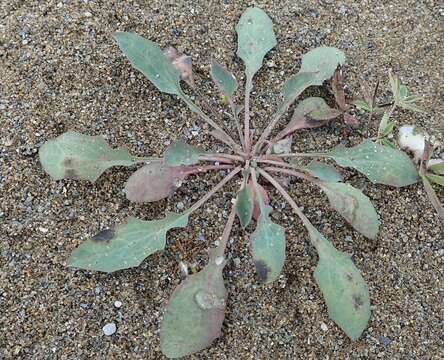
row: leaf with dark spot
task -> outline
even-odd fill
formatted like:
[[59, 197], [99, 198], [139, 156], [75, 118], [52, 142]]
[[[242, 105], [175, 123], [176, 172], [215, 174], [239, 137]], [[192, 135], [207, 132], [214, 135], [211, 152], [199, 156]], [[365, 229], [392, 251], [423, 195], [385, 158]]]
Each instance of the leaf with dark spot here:
[[319, 185], [328, 197], [331, 207], [340, 213], [355, 229], [368, 238], [373, 239], [377, 236], [379, 229], [379, 217], [369, 198], [366, 196], [359, 190], [348, 184], [335, 182], [320, 182]]
[[370, 300], [368, 286], [359, 271], [353, 263], [349, 255], [335, 249], [329, 241], [312, 226], [307, 226], [311, 238], [311, 242], [315, 245], [319, 255], [319, 262], [314, 273], [315, 279], [321, 290], [325, 300], [330, 318], [338, 324], [352, 340], [357, 340], [367, 326], [370, 316]]
[[163, 354], [169, 358], [179, 358], [206, 348], [221, 334], [221, 329], [225, 314], [227, 294], [224, 284], [222, 272], [226, 262], [214, 256], [210, 256], [210, 261], [201, 271], [186, 278], [174, 291], [168, 303], [162, 323], [161, 334], [161, 347]]
[[66, 132], [58, 137], [48, 141], [41, 146], [39, 152], [40, 161], [44, 169], [53, 179], [57, 180], [65, 178], [74, 179], [82, 179], [94, 182], [107, 169], [114, 166], [130, 166], [142, 161], [130, 155], [128, 151], [123, 149], [112, 149], [101, 136], [90, 136], [81, 134], [77, 132]]
[[127, 181], [124, 191], [128, 200], [135, 202], [151, 202], [160, 200], [166, 198], [171, 195], [186, 177], [189, 173], [186, 166], [171, 167], [160, 161], [156, 161], [144, 166], [135, 172]]
[[92, 237], [91, 240], [96, 242], [109, 241], [113, 238], [115, 234], [113, 230], [111, 229], [107, 229], [103, 230]]
[[[254, 202], [253, 210], [253, 214], [252, 212], [253, 218], [257, 221], [259, 218], [261, 213], [260, 208], [259, 202], [256, 196], [256, 194], [253, 183], [250, 178], [250, 180], [248, 183], [248, 188], [249, 186], [251, 192], [253, 195], [253, 204]], [[263, 200], [265, 205], [269, 205], [269, 198], [268, 193], [265, 189], [264, 187], [257, 183], [257, 187]]]
[[275, 280], [279, 277], [285, 261], [285, 237], [284, 228], [279, 225], [272, 222], [269, 216], [272, 207], [263, 205], [265, 206], [261, 206], [261, 213], [259, 217], [255, 231], [251, 235], [251, 245], [253, 257], [259, 277], [262, 282], [269, 283]]
[[157, 251], [162, 250], [165, 246], [167, 231], [173, 228], [184, 227], [188, 224], [188, 214], [167, 213], [165, 218], [158, 220], [148, 221], [144, 221], [131, 217], [125, 224], [119, 225], [115, 231], [109, 230], [105, 230], [99, 233], [90, 239], [85, 241], [76, 249], [72, 253], [68, 261], [68, 265], [74, 267], [89, 270], [94, 270], [106, 272], [112, 272], [137, 266], [147, 257]]

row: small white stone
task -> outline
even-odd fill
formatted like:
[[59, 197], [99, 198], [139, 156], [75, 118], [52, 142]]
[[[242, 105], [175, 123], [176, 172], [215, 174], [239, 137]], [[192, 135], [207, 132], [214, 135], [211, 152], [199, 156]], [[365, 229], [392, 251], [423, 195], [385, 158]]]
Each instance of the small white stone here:
[[328, 327], [325, 323], [321, 323], [321, 330], [325, 331], [324, 332], [328, 331]]
[[114, 306], [117, 308], [120, 308], [122, 306], [122, 302], [118, 300], [114, 302]]
[[106, 336], [110, 336], [114, 334], [116, 331], [117, 330], [116, 325], [113, 321], [112, 323], [108, 323], [102, 328], [103, 332]]
[[39, 227], [39, 231], [43, 233], [47, 233], [48, 231], [49, 230], [43, 227]]

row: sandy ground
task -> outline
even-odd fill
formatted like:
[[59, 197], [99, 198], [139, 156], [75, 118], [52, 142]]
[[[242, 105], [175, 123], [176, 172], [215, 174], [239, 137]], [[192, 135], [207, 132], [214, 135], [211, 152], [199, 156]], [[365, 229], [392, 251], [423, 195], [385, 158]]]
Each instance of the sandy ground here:
[[[120, 192], [131, 169], [110, 170], [96, 183], [51, 180], [42, 170], [36, 154], [41, 143], [68, 130], [105, 135], [113, 146], [125, 146], [138, 155], [161, 154], [170, 142], [180, 136], [191, 142], [217, 151], [221, 146], [209, 142], [205, 125], [174, 98], [159, 93], [125, 60], [110, 36], [116, 30], [135, 31], [165, 46], [170, 44], [193, 56], [195, 71], [206, 84], [202, 91], [216, 99], [216, 92], [207, 80], [211, 56], [227, 64], [241, 80], [243, 65], [235, 55], [235, 24], [248, 1], [49, 1], [9, 0], [0, 4], [0, 198], [0, 359], [162, 359], [158, 337], [160, 320], [165, 302], [180, 279], [178, 258], [199, 269], [207, 259], [206, 247], [218, 240], [237, 184], [227, 188], [191, 218], [188, 228], [170, 232], [167, 251], [153, 255], [138, 268], [109, 275], [66, 268], [67, 257], [76, 246], [99, 230], [118, 223], [130, 215], [148, 219], [160, 218], [165, 211], [189, 205], [221, 177], [211, 174], [191, 179], [170, 199], [147, 205], [130, 204]], [[383, 221], [378, 239], [370, 242], [357, 234], [335, 213], [325, 206], [326, 199], [315, 188], [294, 182], [291, 193], [310, 219], [338, 248], [350, 252], [369, 285], [373, 311], [370, 323], [360, 340], [352, 343], [327, 316], [326, 308], [312, 276], [317, 260], [301, 224], [287, 208], [275, 213], [276, 220], [287, 227], [287, 260], [282, 277], [270, 286], [260, 286], [256, 280], [245, 233], [235, 226], [225, 275], [229, 298], [222, 338], [192, 359], [443, 359], [443, 229], [420, 184], [401, 189], [373, 185], [354, 172], [347, 172], [347, 181], [361, 188], [372, 200]], [[380, 102], [389, 99], [387, 72], [392, 68], [414, 92], [426, 95], [423, 105], [428, 114], [395, 113], [397, 124], [416, 123], [428, 129], [437, 138], [443, 141], [443, 50], [439, 40], [443, 32], [444, 8], [436, 1], [324, 1], [257, 1], [273, 19], [279, 44], [267, 57], [263, 70], [258, 74], [253, 99], [253, 127], [261, 128], [275, 107], [283, 80], [299, 68], [301, 54], [318, 45], [332, 45], [345, 50], [347, 57], [347, 82], [351, 94], [359, 94], [361, 80], [381, 81]], [[340, 143], [355, 144], [363, 138], [357, 131], [347, 132], [339, 121], [326, 128], [298, 134], [293, 147], [299, 150], [323, 150]], [[117, 325], [117, 333], [106, 338], [101, 327], [113, 320]], [[271, 201], [275, 208], [282, 208], [283, 199], [273, 192]], [[374, 136], [375, 124], [362, 123]], [[123, 302], [119, 309], [114, 306], [115, 300]]]

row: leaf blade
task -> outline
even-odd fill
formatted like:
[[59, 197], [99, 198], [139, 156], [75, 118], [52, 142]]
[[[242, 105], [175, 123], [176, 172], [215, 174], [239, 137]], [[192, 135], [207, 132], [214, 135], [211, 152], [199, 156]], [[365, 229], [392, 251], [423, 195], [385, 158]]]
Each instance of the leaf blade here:
[[379, 231], [379, 226], [380, 224], [379, 217], [369, 198], [366, 196], [359, 190], [348, 184], [342, 183], [334, 183], [324, 182], [319, 185], [329, 199], [330, 206], [342, 215], [352, 226], [356, 230], [365, 236], [370, 239], [375, 239]]
[[206, 153], [205, 151], [199, 148], [190, 145], [182, 141], [177, 141], [170, 145], [167, 149], [164, 155], [164, 163], [170, 166], [191, 165], [197, 164], [199, 161], [199, 155], [202, 155]]
[[240, 221], [243, 228], [247, 227], [251, 221], [253, 214], [254, 203], [253, 202], [253, 196], [249, 187], [244, 184], [239, 192], [238, 191], [236, 202], [236, 213]]
[[285, 259], [285, 235], [284, 228], [277, 224], [273, 223], [270, 219], [269, 215], [272, 207], [264, 205], [261, 209], [261, 213], [259, 217], [255, 231], [251, 235], [251, 247], [257, 273], [261, 281], [265, 283], [270, 283], [278, 278], [284, 265]]
[[228, 98], [232, 98], [237, 89], [238, 85], [237, 81], [233, 74], [220, 64], [213, 59], [211, 62], [211, 66], [210, 73], [213, 81], [222, 93], [228, 97]]
[[326, 164], [313, 160], [305, 167], [312, 175], [317, 177], [318, 178], [323, 181], [332, 182], [341, 182], [343, 179], [340, 173], [334, 168]]
[[172, 167], [160, 161], [154, 161], [142, 167], [132, 174], [125, 184], [124, 191], [128, 200], [139, 203], [144, 202], [154, 202], [168, 197], [173, 194], [173, 193], [181, 182], [188, 175], [185, 166]]
[[41, 164], [47, 173], [55, 180], [66, 179], [81, 179], [88, 180], [92, 182], [96, 181], [104, 171], [113, 166], [131, 166], [138, 162], [136, 158], [130, 155], [128, 151], [123, 149], [111, 149], [102, 136], [89, 136], [76, 132], [70, 131], [46, 142], [39, 148], [39, 156]]
[[184, 227], [188, 224], [188, 214], [183, 214], [167, 213], [164, 219], [149, 221], [144, 221], [133, 217], [129, 218], [127, 222], [117, 227], [115, 231], [108, 229], [83, 242], [77, 249], [75, 249], [69, 258], [68, 263], [69, 267], [75, 267], [87, 270], [93, 270], [105, 272], [112, 272], [137, 266], [147, 257], [157, 251], [162, 250], [165, 246], [167, 231], [173, 228]]
[[244, 11], [236, 27], [236, 31], [238, 36], [238, 47], [237, 54], [243, 61], [245, 65], [245, 72], [248, 78], [252, 78], [257, 71], [261, 68], [264, 57], [277, 43], [273, 28], [272, 20], [269, 17], [263, 10], [257, 7], [250, 7]]
[[161, 333], [161, 347], [163, 354], [170, 358], [176, 358], [191, 354], [208, 347], [221, 333], [221, 327], [224, 319], [227, 294], [222, 275], [222, 271], [225, 262], [218, 264], [217, 259], [210, 258], [210, 262], [200, 272], [187, 277], [174, 291], [168, 303], [162, 324]]
[[353, 263], [349, 255], [337, 250], [333, 246], [324, 236], [312, 226], [308, 228], [312, 243], [316, 246], [319, 256], [319, 261], [314, 274], [315, 280], [320, 288], [327, 306], [329, 317], [353, 340], [357, 340], [367, 326], [371, 314], [370, 309], [370, 299], [368, 287], [365, 281], [359, 271]]
[[417, 182], [419, 179], [417, 171], [413, 164], [407, 155], [400, 151], [392, 148], [375, 143], [370, 140], [366, 140], [359, 145], [349, 148], [342, 146], [338, 146], [328, 153], [328, 156], [334, 159], [338, 165], [345, 167], [351, 167], [364, 174], [371, 182], [400, 187], [407, 186]]
[[168, 58], [157, 44], [134, 33], [122, 32], [116, 32], [113, 36], [119, 47], [129, 60], [133, 67], [142, 72], [153, 84], [157, 89], [163, 92], [180, 96], [183, 94], [179, 84], [180, 74], [174, 65], [170, 62]]

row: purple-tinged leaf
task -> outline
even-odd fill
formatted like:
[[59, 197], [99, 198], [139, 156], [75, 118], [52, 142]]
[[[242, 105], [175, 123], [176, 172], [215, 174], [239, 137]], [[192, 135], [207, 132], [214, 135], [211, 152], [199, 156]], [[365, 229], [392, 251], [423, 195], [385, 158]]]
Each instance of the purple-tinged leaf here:
[[350, 126], [354, 127], [359, 125], [359, 123], [358, 119], [354, 116], [348, 113], [344, 113], [343, 115], [344, 121], [345, 124]]
[[160, 200], [169, 197], [178, 188], [189, 173], [188, 167], [184, 166], [171, 167], [161, 161], [156, 161], [148, 164], [139, 169], [127, 180], [124, 191], [128, 200], [135, 202], [151, 202]]
[[194, 88], [195, 86], [192, 68], [192, 60], [191, 56], [183, 55], [178, 55], [177, 50], [171, 46], [163, 50], [163, 52], [170, 61], [180, 73], [180, 79], [186, 82], [190, 87]]
[[[261, 213], [258, 198], [257, 200], [255, 189], [252, 181], [251, 180], [248, 182], [248, 186], [250, 190], [253, 195], [253, 204], [254, 202], [253, 210], [253, 214], [252, 212], [253, 218], [257, 221], [259, 218]], [[265, 205], [268, 206], [269, 204], [269, 197], [268, 193], [262, 185], [258, 184], [257, 183], [257, 188], [260, 193]]]
[[222, 256], [211, 254], [209, 262], [201, 271], [186, 278], [174, 291], [167, 306], [162, 323], [161, 334], [161, 347], [163, 354], [169, 358], [176, 358], [185, 356], [207, 348], [221, 333], [221, 329], [225, 314], [227, 294], [224, 284], [222, 272], [225, 265], [225, 261]]
[[327, 124], [331, 120], [341, 115], [341, 112], [335, 109], [329, 107], [323, 99], [318, 97], [311, 97], [306, 99], [305, 99], [299, 103], [293, 114], [292, 119], [288, 125], [280, 132], [276, 138], [280, 139], [299, 129], [320, 127]]
[[353, 227], [356, 230], [365, 236], [370, 239], [375, 239], [378, 233], [380, 224], [379, 217], [370, 200], [370, 199], [359, 190], [348, 184], [336, 182], [320, 182], [319, 185], [328, 197], [331, 207], [341, 214]]
[[347, 106], [344, 88], [344, 78], [342, 69], [337, 69], [334, 74], [331, 81], [331, 85], [335, 100], [341, 111], [345, 111], [347, 110]]

